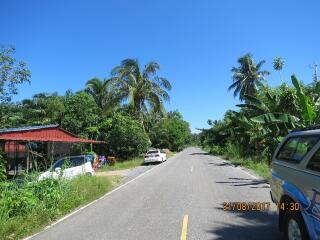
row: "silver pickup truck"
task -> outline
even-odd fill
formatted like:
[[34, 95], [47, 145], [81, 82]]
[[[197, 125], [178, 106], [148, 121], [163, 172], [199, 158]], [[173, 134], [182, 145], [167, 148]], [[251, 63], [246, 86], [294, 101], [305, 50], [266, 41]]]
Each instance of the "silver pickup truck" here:
[[320, 240], [320, 128], [317, 129], [293, 131], [288, 135], [278, 147], [274, 154], [271, 166], [272, 179], [271, 182], [271, 197], [273, 201], [277, 205], [279, 213], [279, 229], [284, 232], [285, 239], [303, 239], [301, 240], [309, 239]]

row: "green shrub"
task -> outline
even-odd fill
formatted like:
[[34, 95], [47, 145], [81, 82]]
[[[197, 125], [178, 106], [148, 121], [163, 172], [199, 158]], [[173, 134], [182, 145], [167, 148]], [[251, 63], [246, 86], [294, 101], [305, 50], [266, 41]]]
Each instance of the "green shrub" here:
[[61, 123], [63, 128], [75, 134], [85, 137], [89, 137], [93, 138], [92, 126], [97, 125], [99, 121], [99, 110], [95, 102], [93, 97], [88, 94], [84, 92], [77, 92], [79, 93], [69, 95], [66, 97], [65, 104], [65, 109], [64, 116]]
[[112, 118], [108, 119], [101, 124], [101, 128], [100, 132], [104, 132], [104, 139], [108, 144], [108, 148], [109, 154], [115, 155], [118, 159], [127, 159], [135, 157], [141, 154], [146, 152], [149, 146], [149, 140], [148, 136], [143, 129], [141, 123], [129, 116], [115, 114]]
[[2, 155], [4, 155], [0, 150], [0, 182], [3, 181], [7, 180], [6, 179], [6, 162], [4, 156]]
[[31, 188], [34, 195], [41, 203], [45, 208], [49, 209], [53, 209], [57, 207], [59, 203], [62, 199], [64, 195], [68, 191], [69, 185], [68, 181], [61, 179], [57, 179], [49, 178], [38, 182], [37, 182], [29, 186], [28, 188]]
[[[113, 182], [108, 177], [81, 176], [71, 180], [57, 179], [48, 179], [41, 181], [35, 181], [34, 176], [26, 176], [25, 181], [20, 183], [16, 182], [0, 182], [0, 239], [17, 239], [30, 234], [41, 227], [46, 225], [51, 221], [79, 206], [87, 203], [103, 195], [113, 186]], [[28, 180], [33, 179], [33, 181]]]
[[161, 119], [160, 121], [151, 128], [149, 135], [153, 146], [159, 148], [165, 149], [169, 149], [172, 151], [178, 151], [182, 150], [185, 146], [191, 142], [192, 136], [190, 131], [188, 122], [184, 121], [181, 114], [176, 111], [174, 112], [169, 112], [166, 118]]
[[244, 155], [241, 152], [241, 147], [237, 145], [231, 143], [227, 143], [226, 147], [224, 148], [225, 150], [224, 155], [225, 155], [229, 158], [239, 158]]
[[211, 147], [209, 151], [210, 154], [217, 155], [223, 155], [225, 152], [223, 148], [219, 146], [214, 145], [214, 146]]
[[1, 209], [5, 211], [5, 215], [8, 217], [11, 217], [19, 215], [24, 215], [31, 211], [36, 205], [37, 207], [37, 199], [33, 194], [32, 189], [28, 187], [20, 187], [15, 183], [3, 182], [1, 184], [0, 203]]

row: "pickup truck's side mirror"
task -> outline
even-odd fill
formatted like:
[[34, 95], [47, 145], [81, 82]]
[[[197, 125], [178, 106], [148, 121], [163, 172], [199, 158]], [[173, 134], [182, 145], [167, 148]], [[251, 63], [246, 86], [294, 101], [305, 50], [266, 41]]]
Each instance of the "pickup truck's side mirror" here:
[[61, 169], [62, 168], [58, 167], [54, 169], [55, 173], [57, 173], [59, 176], [61, 172]]

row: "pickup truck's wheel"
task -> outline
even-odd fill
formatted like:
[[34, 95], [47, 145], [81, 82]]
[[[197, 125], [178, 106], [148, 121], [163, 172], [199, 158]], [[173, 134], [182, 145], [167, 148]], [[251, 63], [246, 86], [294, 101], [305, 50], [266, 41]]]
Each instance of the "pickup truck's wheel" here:
[[308, 234], [306, 228], [304, 221], [301, 215], [298, 211], [288, 211], [285, 215], [285, 239], [288, 240], [309, 240]]

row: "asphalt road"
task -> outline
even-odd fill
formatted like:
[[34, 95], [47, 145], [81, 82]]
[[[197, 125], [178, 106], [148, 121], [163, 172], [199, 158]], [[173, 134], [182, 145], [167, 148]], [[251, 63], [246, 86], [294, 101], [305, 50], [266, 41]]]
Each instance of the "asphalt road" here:
[[181, 236], [184, 215], [188, 215], [187, 232], [187, 239], [203, 240], [208, 239], [260, 239], [282, 239], [277, 230], [277, 218], [274, 205], [272, 203], [269, 211], [223, 211], [223, 202], [271, 202], [268, 185], [264, 181], [260, 180], [238, 168], [233, 167], [226, 162], [205, 153], [197, 148], [188, 148], [163, 164], [157, 166], [100, 200], [33, 237], [32, 239], [54, 239], [61, 240], [65, 239], [128, 240], [179, 240]]

